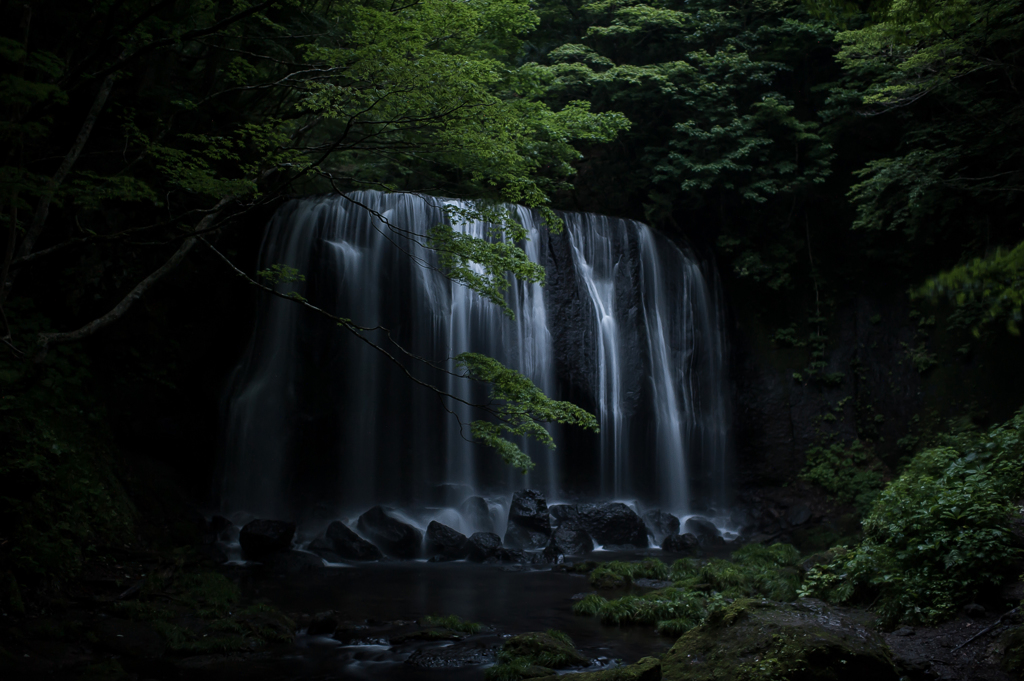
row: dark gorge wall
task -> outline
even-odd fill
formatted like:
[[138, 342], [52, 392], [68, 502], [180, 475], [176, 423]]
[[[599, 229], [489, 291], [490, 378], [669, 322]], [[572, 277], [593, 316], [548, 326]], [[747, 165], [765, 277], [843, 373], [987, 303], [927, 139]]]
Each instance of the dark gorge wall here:
[[[887, 476], [937, 433], [964, 428], [981, 428], [1006, 420], [1024, 401], [1024, 366], [1016, 345], [1019, 341], [1001, 329], [989, 329], [977, 340], [941, 307], [911, 302], [903, 292], [895, 291], [887, 297], [858, 295], [838, 305], [821, 326], [825, 365], [816, 375], [808, 372], [814, 350], [813, 344], [798, 346], [778, 336], [778, 329], [788, 327], [790, 317], [745, 305], [742, 298], [730, 297], [734, 415], [738, 485], [745, 489], [793, 484], [807, 463], [809, 449], [859, 441], [868, 452], [867, 459]], [[797, 327], [797, 340], [817, 330]]]

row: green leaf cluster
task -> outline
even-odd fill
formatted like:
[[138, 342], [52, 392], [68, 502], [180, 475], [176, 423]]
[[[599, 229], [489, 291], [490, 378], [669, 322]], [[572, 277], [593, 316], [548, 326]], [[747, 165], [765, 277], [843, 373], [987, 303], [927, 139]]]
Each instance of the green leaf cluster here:
[[860, 515], [866, 513], [871, 507], [884, 485], [885, 473], [883, 464], [875, 455], [871, 446], [858, 439], [849, 443], [835, 442], [828, 444], [818, 444], [808, 449], [806, 463], [800, 474], [801, 479], [820, 486], [833, 498], [844, 504], [852, 504]]
[[945, 437], [944, 445], [919, 452], [899, 477], [886, 487], [863, 523], [865, 538], [858, 546], [837, 548], [833, 562], [813, 568], [801, 593], [840, 602], [862, 600], [874, 602], [884, 622], [891, 625], [901, 622], [933, 623], [954, 615], [958, 607], [1016, 574], [1015, 565], [1022, 552], [1015, 547], [1009, 523], [1013, 512], [1019, 512], [1016, 502], [1024, 493], [1024, 471], [1020, 463], [1024, 454], [1024, 412], [985, 433], [962, 433]]
[[975, 336], [980, 335], [980, 324], [1004, 319], [1008, 331], [1014, 335], [1020, 335], [1020, 325], [1024, 316], [1024, 242], [1009, 250], [998, 249], [992, 254], [983, 258], [976, 258], [968, 263], [956, 267], [931, 279], [915, 293], [919, 297], [926, 297], [936, 300], [946, 296], [956, 307], [980, 306], [982, 310], [980, 323], [971, 328]]
[[597, 420], [592, 414], [569, 402], [553, 400], [544, 395], [530, 380], [517, 371], [507, 368], [495, 359], [475, 353], [462, 353], [456, 357], [456, 366], [465, 372], [466, 376], [491, 385], [489, 408], [494, 416], [493, 420], [477, 420], [471, 423], [471, 435], [482, 443], [495, 449], [506, 463], [525, 473], [535, 465], [511, 438], [530, 437], [547, 446], [554, 447], [553, 438], [542, 424], [553, 423], [574, 425], [598, 432]]

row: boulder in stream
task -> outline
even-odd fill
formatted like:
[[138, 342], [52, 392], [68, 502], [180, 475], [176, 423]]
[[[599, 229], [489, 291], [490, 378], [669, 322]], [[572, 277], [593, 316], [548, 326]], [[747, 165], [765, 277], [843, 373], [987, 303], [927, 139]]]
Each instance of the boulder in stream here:
[[504, 541], [505, 545], [517, 549], [540, 549], [547, 545], [551, 532], [551, 526], [546, 501], [540, 493], [534, 490], [522, 490], [514, 493], [510, 507]]
[[490, 509], [486, 500], [479, 496], [471, 496], [460, 505], [459, 510], [464, 520], [468, 523], [470, 528], [474, 528], [480, 531], [489, 532], [493, 531], [494, 525], [490, 515]]
[[323, 537], [317, 539], [310, 543], [308, 550], [332, 562], [339, 562], [339, 560], [368, 561], [381, 560], [383, 556], [382, 552], [375, 546], [361, 537], [343, 523], [334, 520], [328, 527]]
[[404, 559], [413, 559], [419, 556], [422, 540], [422, 533], [417, 529], [387, 514], [384, 508], [380, 506], [375, 506], [361, 515], [358, 520], [357, 527], [362, 534], [386, 554], [395, 558]]
[[574, 521], [578, 519], [579, 515], [578, 505], [562, 504], [557, 504], [549, 507], [549, 515], [552, 520], [552, 525], [557, 526], [567, 521]]
[[297, 526], [293, 523], [284, 521], [256, 519], [249, 522], [241, 530], [239, 539], [244, 557], [248, 560], [262, 560], [275, 553], [289, 551]]
[[628, 506], [619, 502], [598, 504], [585, 504], [577, 506], [577, 521], [599, 545], [629, 545], [633, 547], [646, 548], [648, 544], [647, 530], [642, 519]]
[[795, 603], [780, 603], [766, 600], [740, 599], [712, 614], [703, 624], [685, 633], [662, 659], [662, 678], [666, 681], [710, 681], [714, 679], [799, 679], [803, 681], [896, 681], [900, 678], [894, 666], [890, 651], [879, 634], [856, 612], [832, 607], [814, 599], [802, 599]]
[[715, 525], [709, 519], [699, 516], [692, 516], [686, 520], [683, 526], [683, 531], [696, 536], [701, 545], [713, 544], [715, 539], [721, 537], [721, 533]]
[[551, 562], [557, 562], [560, 556], [584, 556], [590, 554], [593, 550], [593, 539], [583, 528], [570, 521], [561, 525], [553, 531], [549, 542], [544, 551], [544, 556]]
[[477, 562], [484, 562], [489, 558], [497, 554], [502, 547], [500, 537], [496, 534], [488, 532], [477, 532], [470, 536], [467, 542], [467, 557], [470, 561]]
[[431, 521], [427, 528], [426, 535], [427, 553], [433, 557], [443, 560], [457, 560], [465, 558], [467, 554], [467, 537], [450, 527], [436, 521]]
[[689, 532], [681, 535], [677, 534], [666, 536], [660, 545], [663, 551], [673, 553], [679, 553], [689, 555], [696, 555], [699, 551], [699, 541], [697, 537]]
[[654, 541], [659, 544], [665, 537], [679, 533], [680, 525], [679, 519], [675, 516], [659, 509], [650, 511], [643, 514], [642, 519], [647, 527], [648, 533], [654, 537]]

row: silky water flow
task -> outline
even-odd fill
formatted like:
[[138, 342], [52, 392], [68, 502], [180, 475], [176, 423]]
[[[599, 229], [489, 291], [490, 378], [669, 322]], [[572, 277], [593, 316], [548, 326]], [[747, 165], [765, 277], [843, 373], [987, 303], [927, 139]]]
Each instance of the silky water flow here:
[[[418, 244], [430, 228], [447, 220], [445, 207], [468, 208], [464, 202], [418, 195], [357, 192], [349, 195], [295, 200], [278, 210], [267, 229], [260, 256], [260, 269], [278, 265], [295, 268], [305, 279], [277, 287], [369, 330], [361, 333], [391, 357], [328, 318], [280, 297], [261, 296], [253, 335], [232, 378], [226, 401], [222, 509], [272, 517], [358, 513], [378, 503], [408, 509], [435, 508], [435, 517], [464, 531], [477, 529], [442, 511], [473, 493], [490, 498], [496, 521], [514, 489], [540, 490], [549, 500], [623, 500], [684, 515], [723, 509], [728, 502], [728, 412], [725, 336], [717, 281], [688, 251], [639, 222], [590, 214], [564, 213], [565, 230], [552, 234], [528, 208], [511, 207], [529, 236], [524, 246], [530, 260], [544, 265], [547, 285], [514, 282], [505, 296], [512, 315], [441, 274], [434, 254]], [[557, 450], [531, 442], [519, 443], [537, 465], [525, 476], [507, 467], [494, 452], [471, 441], [468, 424], [481, 416], [462, 403], [416, 384], [408, 375], [471, 403], [486, 400], [487, 388], [436, 369], [457, 373], [453, 358], [464, 351], [485, 354], [526, 375], [549, 396], [572, 401], [594, 412], [601, 426], [599, 435], [553, 426]], [[456, 224], [455, 229], [489, 239], [490, 225], [469, 221]]]

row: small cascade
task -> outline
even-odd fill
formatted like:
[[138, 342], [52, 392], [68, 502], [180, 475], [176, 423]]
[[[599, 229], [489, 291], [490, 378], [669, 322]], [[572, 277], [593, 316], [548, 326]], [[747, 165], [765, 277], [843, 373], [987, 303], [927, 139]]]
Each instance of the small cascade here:
[[[304, 281], [278, 286], [282, 292], [299, 294], [317, 306], [369, 329], [363, 336], [392, 354], [393, 360], [328, 319], [278, 297], [261, 296], [254, 333], [231, 382], [226, 399], [222, 508], [275, 516], [362, 509], [380, 503], [411, 507], [453, 507], [472, 494], [500, 497], [524, 486], [539, 490], [548, 498], [634, 499], [680, 513], [710, 507], [722, 509], [728, 500], [726, 350], [718, 291], [692, 256], [642, 223], [588, 214], [564, 214], [566, 230], [552, 235], [528, 209], [515, 210], [529, 237], [524, 246], [530, 259], [546, 267], [547, 285], [514, 282], [505, 296], [514, 318], [468, 289], [449, 281], [436, 268], [436, 258], [417, 241], [433, 226], [445, 220], [444, 206], [461, 202], [416, 195], [357, 192], [348, 196], [295, 200], [280, 209], [267, 228], [258, 266], [287, 265], [303, 273]], [[526, 477], [504, 465], [494, 453], [470, 441], [469, 423], [478, 417], [469, 407], [414, 384], [407, 373], [466, 401], [483, 402], [487, 388], [452, 376], [454, 355], [468, 351], [486, 354], [525, 374], [549, 396], [576, 402], [596, 413], [601, 427], [599, 436], [564, 427], [551, 430], [559, 447], [553, 451], [530, 441], [521, 444], [537, 465]], [[483, 238], [489, 225], [462, 221], [456, 228]]]

